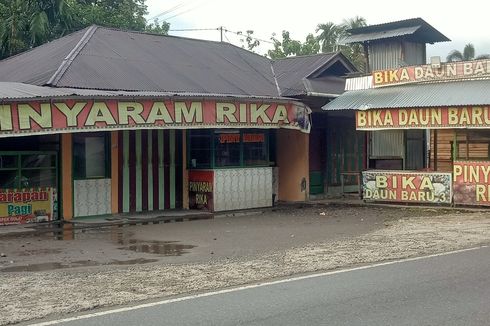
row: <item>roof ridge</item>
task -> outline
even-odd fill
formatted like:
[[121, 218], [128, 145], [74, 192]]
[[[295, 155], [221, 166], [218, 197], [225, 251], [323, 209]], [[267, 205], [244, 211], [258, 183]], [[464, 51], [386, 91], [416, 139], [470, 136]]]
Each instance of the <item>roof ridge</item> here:
[[54, 74], [50, 78], [45, 85], [57, 86], [55, 84], [59, 81], [68, 69], [75, 59], [97, 30], [98, 26], [96, 25], [91, 25], [87, 30], [83, 36], [75, 46], [65, 58]]
[[283, 58], [279, 58], [272, 61], [275, 62], [276, 62], [288, 59], [306, 58], [308, 57], [321, 56], [334, 55], [339, 51], [335, 51], [333, 52], [328, 52], [324, 53], [324, 52], [313, 54], [304, 55], [294, 56], [285, 57]]

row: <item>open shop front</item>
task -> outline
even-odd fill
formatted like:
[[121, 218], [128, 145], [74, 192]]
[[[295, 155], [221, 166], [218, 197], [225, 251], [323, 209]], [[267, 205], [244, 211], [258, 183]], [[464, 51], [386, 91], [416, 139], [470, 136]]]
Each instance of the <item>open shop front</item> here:
[[[9, 102], [0, 107], [0, 186], [1, 224], [9, 224], [125, 213], [194, 208], [221, 210], [271, 206], [274, 194], [282, 193], [282, 200], [301, 200], [307, 197], [309, 109], [300, 103], [285, 99], [277, 100], [244, 100], [152, 98], [88, 99], [72, 97], [68, 99], [26, 100]], [[286, 177], [281, 186], [277, 181], [279, 164]], [[283, 191], [273, 191], [274, 184]]]

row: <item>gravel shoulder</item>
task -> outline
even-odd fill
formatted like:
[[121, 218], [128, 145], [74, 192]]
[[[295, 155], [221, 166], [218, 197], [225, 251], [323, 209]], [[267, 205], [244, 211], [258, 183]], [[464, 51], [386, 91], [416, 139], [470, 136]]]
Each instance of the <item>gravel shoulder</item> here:
[[[0, 267], [6, 268], [11, 265], [26, 266], [51, 262], [63, 262], [66, 267], [34, 272], [10, 272], [0, 269], [0, 325], [88, 310], [100, 307], [127, 304], [133, 302], [234, 286], [298, 274], [442, 252], [490, 243], [490, 212], [465, 213], [430, 209], [413, 209], [362, 207], [313, 207], [301, 209], [292, 209], [238, 217], [219, 218], [214, 220], [167, 224], [160, 227], [131, 227], [120, 244], [112, 232], [102, 233], [103, 237], [88, 236], [66, 242], [47, 239], [0, 237], [0, 250], [7, 250], [7, 257], [0, 260]], [[195, 247], [187, 248], [188, 253], [176, 256], [128, 250], [132, 239], [139, 241], [178, 241]], [[40, 251], [32, 255], [21, 255], [31, 247], [34, 242]], [[73, 263], [81, 259], [91, 261], [88, 265]], [[148, 259], [145, 264], [135, 263], [135, 259]], [[114, 255], [121, 255], [116, 257], [120, 263], [114, 263]]]

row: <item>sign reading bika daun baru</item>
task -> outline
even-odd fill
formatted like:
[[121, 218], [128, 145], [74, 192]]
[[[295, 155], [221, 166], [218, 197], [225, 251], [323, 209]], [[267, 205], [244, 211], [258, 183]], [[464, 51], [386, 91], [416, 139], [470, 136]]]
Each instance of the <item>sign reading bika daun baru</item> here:
[[363, 199], [369, 201], [396, 202], [428, 203], [433, 204], [450, 204], [452, 195], [451, 173], [441, 173], [394, 171], [364, 171], [362, 175]]
[[194, 209], [204, 209], [210, 211], [214, 210], [213, 198], [214, 178], [214, 171], [208, 171], [190, 170], [189, 173], [189, 208]]
[[447, 80], [477, 78], [490, 77], [490, 59], [482, 59], [484, 60], [462, 61], [441, 64], [439, 68], [436, 68], [431, 65], [423, 65], [402, 67], [394, 69], [381, 70], [372, 72], [373, 86], [381, 86], [408, 83]]
[[0, 189], [0, 225], [17, 224], [47, 221], [53, 220], [53, 214], [54, 210], [53, 203], [53, 188], [46, 188], [7, 189]]
[[282, 128], [295, 129], [308, 133], [310, 129], [309, 108], [295, 102], [272, 102], [265, 101], [249, 102], [206, 100], [198, 100], [178, 101], [171, 99], [157, 101], [153, 100], [125, 101], [121, 100], [63, 100], [46, 103], [34, 101], [24, 103], [18, 102], [0, 105], [0, 136], [7, 136], [25, 134], [70, 132], [80, 130], [115, 130], [149, 128], [153, 129], [160, 128], [246, 128], [250, 127], [265, 128]]
[[359, 130], [400, 129], [413, 128], [419, 128], [423, 129], [430, 128], [490, 128], [490, 107], [485, 106], [483, 107], [472, 106], [470, 107], [453, 107], [431, 108], [389, 109], [377, 109], [361, 111], [356, 111], [356, 129]]
[[456, 161], [453, 163], [454, 185], [453, 184], [454, 192], [454, 203], [462, 205], [481, 205], [490, 206], [490, 162], [480, 161], [482, 162], [472, 161]]

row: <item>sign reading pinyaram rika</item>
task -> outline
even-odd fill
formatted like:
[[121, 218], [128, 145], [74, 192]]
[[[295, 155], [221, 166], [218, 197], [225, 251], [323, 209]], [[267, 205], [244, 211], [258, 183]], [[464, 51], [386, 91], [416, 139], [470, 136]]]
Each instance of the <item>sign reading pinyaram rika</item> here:
[[409, 128], [465, 128], [469, 127], [474, 128], [490, 128], [490, 107], [475, 107], [453, 107], [431, 108], [393, 109], [377, 109], [361, 111], [356, 111], [356, 129], [361, 130], [400, 129]]
[[462, 205], [477, 205], [490, 206], [490, 162], [486, 161], [455, 161], [453, 165], [454, 183], [453, 187], [454, 191], [454, 203]]
[[426, 65], [410, 66], [393, 69], [376, 71], [372, 72], [373, 86], [383, 86], [397, 84], [420, 82], [444, 80], [463, 79], [490, 77], [490, 59], [483, 59], [485, 60], [463, 61], [441, 64], [439, 68], [435, 68], [431, 65]]
[[56, 195], [55, 193], [55, 189], [49, 187], [45, 188], [6, 189], [0, 189], [0, 225], [16, 224], [20, 224], [37, 222], [50, 221], [55, 218], [55, 214], [54, 199]]
[[214, 211], [213, 191], [214, 183], [214, 171], [198, 170], [190, 170], [189, 173], [189, 208], [194, 209], [201, 209], [210, 211]]
[[25, 103], [17, 102], [0, 105], [0, 136], [9, 136], [19, 134], [54, 133], [82, 130], [108, 130], [150, 128], [236, 128], [240, 127], [283, 128], [296, 129], [308, 133], [310, 129], [310, 122], [309, 117], [310, 109], [298, 103], [292, 102], [279, 103], [263, 101], [251, 102], [222, 102], [214, 100], [196, 100], [182, 101], [168, 100], [156, 101], [150, 100], [132, 101], [110, 100], [93, 101], [85, 100], [68, 100], [56, 101], [45, 103], [33, 101]]
[[424, 203], [437, 204], [450, 204], [452, 199], [451, 173], [414, 172], [399, 171], [364, 171], [362, 174], [363, 199], [367, 201], [394, 202]]

